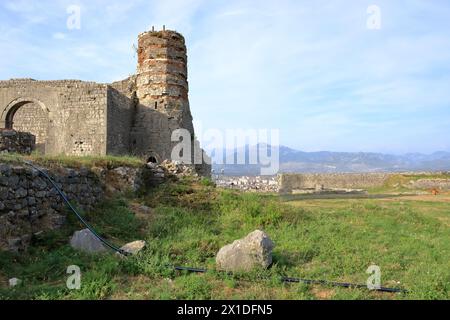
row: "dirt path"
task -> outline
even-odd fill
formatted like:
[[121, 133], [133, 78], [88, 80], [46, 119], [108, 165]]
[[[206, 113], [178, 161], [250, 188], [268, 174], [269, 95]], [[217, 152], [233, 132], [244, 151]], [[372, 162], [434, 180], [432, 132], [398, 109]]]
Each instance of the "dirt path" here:
[[430, 194], [431, 195], [424, 195], [404, 196], [384, 199], [387, 201], [402, 201], [406, 200], [417, 201], [438, 202], [450, 203], [450, 195], [446, 194], [440, 195], [435, 196]]

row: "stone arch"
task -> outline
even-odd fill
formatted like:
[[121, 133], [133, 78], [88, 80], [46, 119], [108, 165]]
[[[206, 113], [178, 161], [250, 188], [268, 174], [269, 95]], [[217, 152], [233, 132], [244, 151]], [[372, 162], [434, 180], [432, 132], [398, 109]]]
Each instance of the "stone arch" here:
[[45, 146], [48, 133], [49, 121], [49, 110], [42, 102], [36, 99], [24, 98], [19, 98], [12, 101], [3, 111], [1, 116], [4, 123], [4, 127], [8, 129], [13, 129], [20, 131], [29, 132], [36, 136], [36, 150], [45, 154]]
[[162, 158], [155, 152], [153, 151], [151, 151], [147, 153], [146, 158], [147, 163], [151, 163], [160, 164], [162, 162]]

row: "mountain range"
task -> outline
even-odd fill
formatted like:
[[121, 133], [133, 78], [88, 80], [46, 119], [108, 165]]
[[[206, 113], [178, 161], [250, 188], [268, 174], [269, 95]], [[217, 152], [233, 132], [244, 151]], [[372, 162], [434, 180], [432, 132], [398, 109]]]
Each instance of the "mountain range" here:
[[[335, 173], [344, 172], [348, 173], [365, 172], [394, 172], [417, 171], [450, 171], [450, 152], [441, 151], [430, 154], [412, 153], [397, 155], [379, 153], [355, 152], [332, 152], [328, 151], [312, 152], [306, 152], [297, 150], [284, 146], [279, 146], [280, 173]], [[231, 154], [237, 159], [238, 153], [242, 154], [245, 147], [245, 154], [246, 164], [227, 164], [223, 165], [213, 164], [214, 173], [220, 173], [223, 169], [225, 175], [241, 176], [242, 175], [258, 175], [260, 171], [260, 165], [248, 164], [250, 151], [254, 152], [260, 147], [268, 147], [264, 145], [257, 145], [255, 146], [248, 146], [231, 150], [224, 150], [224, 154]]]

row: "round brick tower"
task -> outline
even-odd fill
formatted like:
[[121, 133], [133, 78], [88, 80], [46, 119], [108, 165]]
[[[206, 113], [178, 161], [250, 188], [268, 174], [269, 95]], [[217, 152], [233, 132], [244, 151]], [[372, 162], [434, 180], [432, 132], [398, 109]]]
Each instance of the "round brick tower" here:
[[173, 148], [177, 143], [171, 141], [173, 131], [181, 128], [186, 129], [190, 132], [192, 144], [195, 140], [194, 131], [188, 96], [187, 63], [187, 51], [184, 36], [174, 31], [164, 30], [145, 32], [138, 36], [138, 61], [137, 72], [134, 78], [134, 86], [136, 102], [136, 111], [131, 132], [132, 150], [134, 154], [145, 156], [149, 159], [160, 161], [166, 159], [170, 159]]
[[136, 93], [140, 104], [149, 108], [167, 115], [171, 119], [175, 119], [181, 128], [188, 129], [193, 134], [192, 118], [189, 105], [188, 94], [187, 51], [184, 37], [180, 34], [174, 31], [151, 31], [140, 34], [138, 38], [138, 63], [136, 79]]

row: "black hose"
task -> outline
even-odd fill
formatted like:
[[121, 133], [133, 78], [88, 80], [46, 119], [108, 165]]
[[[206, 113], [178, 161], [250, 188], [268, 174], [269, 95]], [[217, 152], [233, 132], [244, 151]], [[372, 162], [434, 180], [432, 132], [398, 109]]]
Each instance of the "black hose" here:
[[[323, 280], [313, 280], [298, 278], [294, 278], [284, 277], [283, 276], [282, 281], [288, 283], [299, 283], [314, 284], [318, 284], [327, 286], [331, 286], [349, 288], [354, 288], [367, 289], [368, 287], [367, 285], [350, 283], [346, 283], [334, 282]], [[398, 288], [379, 287], [372, 290], [382, 292], [399, 293], [405, 293], [408, 291], [400, 288]]]
[[[330, 286], [350, 288], [368, 289], [368, 285], [350, 283], [346, 283], [334, 282], [323, 280], [313, 280], [307, 279], [286, 277], [282, 277], [280, 281], [287, 283], [295, 283], [316, 284]], [[205, 273], [209, 270], [200, 268], [186, 267], [174, 266], [173, 268], [178, 271], [186, 271], [194, 273]], [[374, 291], [396, 293], [406, 293], [407, 290], [396, 288], [379, 287], [374, 289]], [[227, 273], [231, 275], [233, 273]]]
[[45, 172], [37, 167], [32, 163], [28, 161], [23, 160], [25, 164], [29, 165], [36, 170], [48, 180], [57, 191], [60, 196], [71, 210], [77, 217], [82, 224], [100, 241], [105, 245], [111, 249], [123, 255], [129, 255], [129, 252], [123, 250], [110, 243], [99, 235], [87, 222], [78, 212], [72, 205], [65, 195], [60, 189], [49, 175]]

